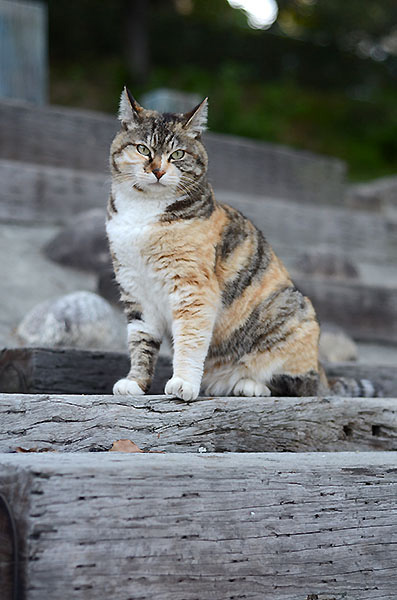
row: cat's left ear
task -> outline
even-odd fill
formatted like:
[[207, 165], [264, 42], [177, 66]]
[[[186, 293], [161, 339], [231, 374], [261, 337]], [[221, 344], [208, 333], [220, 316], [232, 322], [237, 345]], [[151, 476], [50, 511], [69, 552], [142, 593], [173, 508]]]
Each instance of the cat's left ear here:
[[138, 103], [134, 98], [131, 93], [125, 85], [120, 98], [120, 103], [118, 117], [122, 124], [125, 129], [129, 129], [135, 125], [140, 121], [142, 114], [144, 110]]
[[205, 130], [207, 125], [208, 107], [208, 98], [205, 98], [202, 102], [195, 107], [192, 111], [183, 115], [184, 123], [183, 128], [190, 134], [194, 137], [197, 137]]

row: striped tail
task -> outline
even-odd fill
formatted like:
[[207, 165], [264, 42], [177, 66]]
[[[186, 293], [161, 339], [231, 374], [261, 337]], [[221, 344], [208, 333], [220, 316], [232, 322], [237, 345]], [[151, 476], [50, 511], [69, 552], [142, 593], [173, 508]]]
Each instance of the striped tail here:
[[348, 377], [333, 377], [328, 379], [328, 384], [332, 394], [344, 397], [383, 397], [382, 389], [371, 381], [367, 379], [356, 379]]

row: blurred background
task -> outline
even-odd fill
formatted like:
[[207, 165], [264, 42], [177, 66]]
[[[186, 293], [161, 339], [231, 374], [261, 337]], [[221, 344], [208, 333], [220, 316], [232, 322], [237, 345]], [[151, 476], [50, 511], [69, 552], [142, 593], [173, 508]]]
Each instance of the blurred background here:
[[[126, 84], [145, 107], [183, 113], [209, 95], [209, 132], [204, 139], [210, 156], [210, 177], [219, 199], [237, 206], [259, 226], [289, 267], [299, 287], [312, 298], [329, 339], [322, 349], [327, 360], [397, 365], [397, 3], [393, 0], [75, 0], [21, 1], [0, 0], [0, 245], [3, 312], [0, 316], [0, 345], [124, 349], [123, 324], [111, 272], [103, 225], [109, 182], [107, 163], [109, 144], [117, 128], [115, 116], [122, 87]], [[101, 326], [114, 318], [106, 336]]]
[[149, 90], [166, 87], [211, 97], [210, 124], [211, 130], [285, 144], [335, 156], [348, 161], [350, 179], [364, 180], [395, 172], [397, 167], [397, 3], [393, 0], [258, 0], [132, 0], [49, 0], [47, 4], [49, 29], [49, 102], [56, 104], [85, 107], [115, 113], [119, 90], [127, 81], [138, 97]]

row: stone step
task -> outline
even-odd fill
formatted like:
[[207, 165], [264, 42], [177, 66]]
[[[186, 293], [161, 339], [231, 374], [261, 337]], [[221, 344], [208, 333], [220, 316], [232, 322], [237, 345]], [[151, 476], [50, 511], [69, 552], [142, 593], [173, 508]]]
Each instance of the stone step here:
[[[209, 175], [214, 187], [238, 192], [244, 194], [258, 194], [318, 204], [343, 204], [346, 166], [342, 161], [277, 145], [219, 134], [206, 133], [205, 140], [209, 155]], [[39, 107], [22, 102], [0, 101], [0, 158], [74, 169], [107, 173], [109, 147], [118, 125], [115, 117], [102, 113], [51, 106]]]

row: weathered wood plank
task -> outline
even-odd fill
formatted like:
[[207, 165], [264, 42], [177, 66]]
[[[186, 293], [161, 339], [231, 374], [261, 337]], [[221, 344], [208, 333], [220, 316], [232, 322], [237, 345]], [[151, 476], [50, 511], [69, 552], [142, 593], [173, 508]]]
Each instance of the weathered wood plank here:
[[396, 506], [397, 484], [396, 453], [353, 453], [297, 455], [282, 453], [278, 454], [190, 455], [97, 455], [0, 455], [0, 488], [13, 507], [22, 544], [20, 577], [25, 579], [24, 600], [105, 600], [109, 598], [151, 600], [238, 600], [249, 597], [253, 600], [317, 600], [394, 600], [397, 581], [397, 513]]
[[[295, 256], [297, 247], [303, 252], [308, 249], [319, 248], [333, 252], [346, 253], [354, 260], [375, 263], [395, 263], [397, 256], [397, 228], [387, 216], [348, 209], [315, 205], [306, 206], [297, 201], [277, 199], [270, 197], [271, 190], [264, 186], [259, 196], [217, 191], [218, 201], [229, 203], [247, 215], [264, 233], [281, 257]], [[16, 222], [64, 223], [77, 214], [92, 208], [103, 208], [105, 221], [105, 209], [110, 183], [107, 164], [103, 165], [102, 174], [80, 170], [0, 159], [0, 177], [2, 200], [0, 207], [0, 220]], [[226, 185], [220, 178], [218, 188], [222, 191]]]
[[[209, 156], [209, 173], [214, 186], [243, 193], [258, 193], [281, 198], [290, 198], [300, 202], [343, 203], [346, 165], [338, 159], [322, 156], [277, 145], [219, 134], [206, 133], [205, 142]], [[103, 172], [107, 170], [109, 146], [118, 128], [117, 117], [97, 112], [80, 110], [53, 106], [40, 108], [21, 103], [0, 102], [0, 158], [32, 162], [40, 164]]]
[[104, 166], [104, 174], [95, 173], [30, 163], [21, 163], [9, 160], [0, 160], [1, 203], [0, 208], [0, 219], [4, 221], [17, 222], [50, 223], [64, 223], [74, 215], [92, 208], [105, 206], [110, 188], [110, 179]]
[[340, 326], [355, 339], [372, 342], [377, 341], [393, 343], [397, 342], [397, 288], [391, 288], [375, 286], [369, 286], [355, 282], [344, 282], [312, 278], [300, 278], [295, 278], [295, 282], [298, 288], [311, 299], [320, 320], [334, 323]]
[[80, 110], [51, 106], [39, 107], [23, 102], [0, 101], [0, 158], [28, 162], [33, 162], [42, 165], [94, 171], [102, 173], [107, 170], [110, 143], [118, 128], [117, 119], [112, 116], [85, 110]]
[[307, 205], [294, 201], [268, 197], [267, 191], [263, 189], [262, 198], [249, 195], [223, 191], [221, 185], [216, 195], [218, 200], [232, 205], [252, 220], [259, 227], [281, 257], [296, 256], [297, 250], [304, 252], [306, 248], [311, 250], [316, 249], [336, 253], [347, 254], [353, 261], [365, 261], [383, 263], [395, 263], [397, 256], [397, 230], [393, 219], [380, 214], [350, 209], [339, 206], [322, 206], [318, 203]]
[[18, 586], [18, 575], [17, 571], [18, 555], [16, 529], [13, 514], [6, 498], [0, 488], [0, 588], [2, 600], [15, 600], [17, 597], [15, 593]]
[[0, 394], [0, 452], [11, 452], [20, 446], [24, 448], [50, 449], [67, 452], [108, 450], [115, 440], [129, 439], [145, 450], [180, 452], [214, 451], [219, 452], [320, 451], [397, 450], [397, 399], [369, 399], [329, 397], [323, 398], [202, 398], [190, 403], [163, 396], [118, 397], [113, 396], [9, 395]]
[[[129, 372], [129, 358], [127, 354], [110, 352], [90, 351], [73, 349], [13, 348], [0, 351], [0, 391], [7, 393], [51, 393], [84, 394], [111, 394], [114, 383]], [[171, 361], [164, 357], [160, 357], [157, 364], [156, 373], [150, 391], [153, 395], [163, 393], [165, 384], [171, 376]]]
[[[126, 354], [119, 353], [69, 349], [27, 348], [6, 349], [0, 351], [0, 392], [7, 393], [111, 394], [114, 382], [128, 373], [130, 360]], [[330, 363], [325, 365], [326, 372], [332, 377], [352, 377], [358, 379], [370, 379], [385, 397], [397, 396], [397, 370], [389, 366], [381, 366], [361, 365], [357, 363]], [[150, 390], [150, 394], [162, 394], [166, 383], [172, 375], [171, 359], [165, 356], [160, 356], [156, 366], [155, 376]]]

